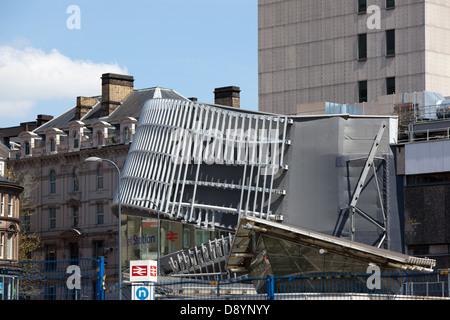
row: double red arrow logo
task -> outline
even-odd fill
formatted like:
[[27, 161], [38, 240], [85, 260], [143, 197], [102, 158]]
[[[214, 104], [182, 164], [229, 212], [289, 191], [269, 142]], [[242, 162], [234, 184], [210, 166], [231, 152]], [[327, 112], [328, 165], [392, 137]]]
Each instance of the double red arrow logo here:
[[166, 234], [166, 239], [171, 241], [174, 242], [177, 238], [177, 233], [175, 233], [171, 231], [168, 231], [170, 232]]
[[157, 275], [157, 270], [156, 266], [150, 266], [150, 276], [152, 277], [156, 277]]
[[151, 260], [134, 260], [130, 262], [130, 282], [145, 281], [157, 281], [157, 261]]
[[131, 271], [132, 276], [147, 276], [147, 270], [148, 270], [147, 266], [143, 265], [144, 266], [132, 266]]

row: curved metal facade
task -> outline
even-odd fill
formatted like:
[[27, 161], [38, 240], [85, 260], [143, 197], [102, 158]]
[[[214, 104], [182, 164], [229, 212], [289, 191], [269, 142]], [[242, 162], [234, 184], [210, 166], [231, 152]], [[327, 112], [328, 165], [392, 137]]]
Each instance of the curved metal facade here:
[[[125, 215], [155, 218], [159, 209], [161, 218], [185, 223], [211, 230], [215, 229], [235, 233], [239, 217], [244, 216], [280, 221], [284, 224], [308, 229], [399, 252], [404, 252], [403, 238], [400, 183], [396, 174], [396, 160], [392, 149], [397, 131], [397, 118], [378, 116], [374, 117], [341, 115], [290, 117], [175, 99], [151, 99], [145, 104], [122, 172], [120, 190]], [[112, 209], [117, 211], [117, 196]]]
[[[141, 216], [154, 217], [159, 209], [162, 218], [180, 221], [209, 229], [218, 229], [235, 232], [240, 213], [268, 219], [280, 219], [276, 212], [277, 204], [286, 192], [280, 188], [280, 177], [285, 170], [284, 158], [288, 125], [288, 118], [284, 116], [267, 114], [215, 105], [209, 105], [183, 100], [161, 99], [150, 99], [144, 106], [128, 156], [122, 172], [120, 189], [122, 206], [127, 208], [127, 213]], [[117, 194], [113, 202], [117, 204]]]

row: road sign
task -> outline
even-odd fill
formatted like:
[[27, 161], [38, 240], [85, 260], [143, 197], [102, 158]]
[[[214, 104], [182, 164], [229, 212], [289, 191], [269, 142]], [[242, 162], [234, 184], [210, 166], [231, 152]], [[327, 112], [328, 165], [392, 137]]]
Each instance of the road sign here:
[[132, 296], [132, 300], [154, 300], [154, 287], [153, 285], [135, 284], [133, 285]]
[[157, 282], [157, 261], [153, 260], [131, 260], [130, 263], [130, 282], [147, 282], [145, 281], [153, 282]]

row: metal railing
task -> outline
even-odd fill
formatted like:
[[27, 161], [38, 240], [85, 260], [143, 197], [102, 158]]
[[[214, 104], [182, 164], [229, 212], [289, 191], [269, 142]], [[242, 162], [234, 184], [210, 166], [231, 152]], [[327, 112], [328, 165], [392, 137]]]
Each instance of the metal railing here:
[[0, 295], [0, 298], [5, 299], [32, 300], [104, 300], [103, 279], [104, 281], [104, 257], [96, 259], [52, 260], [23, 262], [0, 265], [0, 289], [8, 285], [9, 292]]
[[407, 300], [450, 299], [450, 275], [447, 269], [433, 272], [390, 272], [377, 274], [325, 274], [303, 275], [287, 277], [244, 278], [209, 280], [195, 280], [184, 278], [167, 277], [155, 283], [124, 283], [124, 299], [136, 298], [136, 292], [144, 286], [151, 287], [154, 291], [154, 300], [202, 300], [291, 300], [295, 299], [302, 300]]
[[[122, 300], [130, 300], [150, 297], [138, 289], [151, 288], [153, 292], [152, 299], [157, 300], [245, 300], [327, 300], [403, 300], [450, 299], [450, 269], [431, 272], [391, 272], [351, 274], [312, 274], [281, 277], [270, 276], [258, 278], [246, 277], [210, 280], [189, 279], [189, 275], [173, 277], [160, 277], [158, 282], [146, 283], [124, 282], [122, 286]], [[55, 261], [51, 260], [0, 265], [0, 299], [41, 300], [117, 300], [119, 289], [114, 278], [106, 279], [104, 271], [104, 258]]]

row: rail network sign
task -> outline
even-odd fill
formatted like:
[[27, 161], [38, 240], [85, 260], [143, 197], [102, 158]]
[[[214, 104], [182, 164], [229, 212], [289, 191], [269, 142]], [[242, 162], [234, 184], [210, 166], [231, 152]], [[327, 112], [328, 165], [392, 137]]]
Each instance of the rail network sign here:
[[130, 263], [130, 282], [157, 282], [157, 261], [153, 260], [131, 260]]
[[177, 238], [178, 240], [177, 235], [179, 233], [175, 233], [171, 231], [168, 231], [170, 232], [166, 234], [166, 239], [171, 241], [174, 242]]

